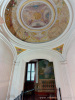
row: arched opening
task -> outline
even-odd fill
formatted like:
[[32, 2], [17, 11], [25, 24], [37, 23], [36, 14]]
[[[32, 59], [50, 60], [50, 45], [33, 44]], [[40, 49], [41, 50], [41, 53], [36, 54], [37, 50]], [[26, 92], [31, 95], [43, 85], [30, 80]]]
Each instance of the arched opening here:
[[61, 87], [60, 80], [61, 82], [60, 75], [60, 71], [61, 65], [60, 61], [64, 60], [63, 59], [59, 54], [53, 51], [47, 50], [43, 50], [43, 51], [36, 49], [36, 53], [35, 50], [29, 50], [25, 51], [19, 55], [18, 56], [17, 60], [16, 61], [14, 72], [14, 74], [12, 84], [10, 95], [10, 99], [13, 100], [15, 99], [16, 100], [16, 99], [21, 97], [22, 96], [22, 92], [24, 89], [25, 74], [26, 70], [26, 63], [31, 61], [33, 59], [45, 59], [49, 61], [49, 62], [53, 62], [54, 67], [53, 65], [55, 77], [55, 81], [57, 89], [60, 87]]
[[[26, 69], [25, 76], [24, 85], [23, 96], [23, 100], [41, 100], [41, 97], [43, 100], [55, 100], [57, 99], [56, 94], [57, 94], [56, 91], [55, 77], [54, 72], [54, 68], [52, 60], [50, 63], [48, 60], [42, 59], [34, 59], [36, 60], [32, 60], [26, 63]], [[51, 98], [52, 96], [52, 99]]]

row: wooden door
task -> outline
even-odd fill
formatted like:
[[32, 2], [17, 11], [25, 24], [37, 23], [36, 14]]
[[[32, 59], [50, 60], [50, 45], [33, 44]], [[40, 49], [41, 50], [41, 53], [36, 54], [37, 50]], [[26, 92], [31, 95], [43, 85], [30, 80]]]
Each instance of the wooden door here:
[[32, 62], [28, 62], [30, 63], [27, 63], [26, 68], [26, 76], [25, 74], [26, 78], [25, 76], [24, 90], [25, 91], [29, 90], [34, 89], [35, 76], [35, 71], [36, 63]]

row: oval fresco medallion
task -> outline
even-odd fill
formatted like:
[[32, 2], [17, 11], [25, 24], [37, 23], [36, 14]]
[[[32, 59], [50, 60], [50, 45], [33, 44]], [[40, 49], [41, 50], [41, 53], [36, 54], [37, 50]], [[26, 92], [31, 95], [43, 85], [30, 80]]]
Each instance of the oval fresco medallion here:
[[33, 28], [41, 28], [47, 25], [47, 23], [48, 25], [52, 17], [52, 13], [50, 8], [48, 7], [49, 6], [44, 3], [36, 2], [33, 3], [31, 3], [28, 5], [23, 7], [22, 11], [21, 12], [21, 19], [24, 25], [28, 26], [32, 29]]
[[21, 2], [21, 5], [20, 3], [17, 9], [17, 19], [20, 25], [25, 29], [29, 31], [36, 32], [47, 30], [48, 28], [52, 27], [55, 22], [55, 21], [57, 17], [57, 13], [56, 10], [58, 9], [55, 9], [55, 4], [52, 2], [44, 1], [40, 0], [42, 1], [39, 1], [35, 0], [37, 1], [33, 0], [31, 2], [27, 1], [27, 2], [22, 1], [24, 2]]
[[10, 1], [7, 6], [5, 12], [5, 21], [8, 28], [11, 33], [19, 39], [26, 42], [31, 43], [40, 43], [47, 42], [53, 40], [59, 36], [64, 32], [68, 25], [70, 17], [69, 10], [67, 5], [64, 0], [16, 0], [18, 1], [14, 0], [10, 0]]

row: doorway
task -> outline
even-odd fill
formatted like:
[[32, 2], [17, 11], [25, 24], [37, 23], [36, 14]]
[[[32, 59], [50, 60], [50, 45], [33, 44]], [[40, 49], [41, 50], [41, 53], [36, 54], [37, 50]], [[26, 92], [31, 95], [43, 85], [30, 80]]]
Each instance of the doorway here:
[[[23, 100], [42, 100], [40, 99], [46, 100], [57, 100], [57, 94], [56, 89], [55, 78], [54, 71], [53, 62], [49, 62], [48, 60], [42, 59], [36, 59], [38, 60], [33, 60], [29, 62], [26, 63], [26, 71], [25, 75], [24, 88], [24, 93]], [[37, 71], [38, 71], [38, 76], [38, 80], [36, 76]], [[37, 69], [37, 64], [38, 66], [38, 70]], [[52, 99], [51, 98], [52, 96]]]
[[24, 91], [28, 91], [32, 89], [34, 89], [35, 76], [36, 63], [37, 62], [30, 62], [26, 63], [26, 71], [25, 78], [24, 87]]

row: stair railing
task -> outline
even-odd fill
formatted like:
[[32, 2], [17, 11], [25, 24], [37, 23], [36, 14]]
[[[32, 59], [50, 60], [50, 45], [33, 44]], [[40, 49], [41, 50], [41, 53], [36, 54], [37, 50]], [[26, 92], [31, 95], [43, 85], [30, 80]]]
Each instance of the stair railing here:
[[23, 100], [23, 95], [27, 94], [26, 93], [34, 91], [34, 89], [29, 90], [24, 92], [20, 92], [22, 93], [13, 100]]
[[57, 89], [57, 96], [58, 100], [62, 100], [61, 93], [61, 89], [59, 89], [61, 88]]

